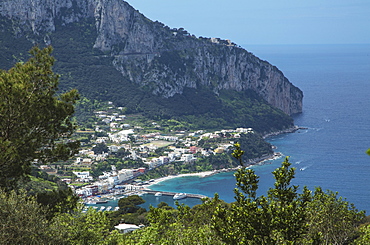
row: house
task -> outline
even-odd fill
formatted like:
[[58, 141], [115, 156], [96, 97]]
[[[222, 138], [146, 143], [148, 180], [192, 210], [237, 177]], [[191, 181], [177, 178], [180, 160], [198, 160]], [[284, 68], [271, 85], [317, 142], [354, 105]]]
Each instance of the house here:
[[189, 152], [193, 154], [194, 154], [201, 150], [201, 149], [195, 146], [191, 146], [189, 149]]
[[118, 179], [119, 181], [117, 182], [121, 183], [129, 180], [133, 178], [134, 177], [133, 172], [133, 170], [131, 169], [123, 169], [119, 171], [118, 172]]
[[243, 133], [253, 133], [254, 132], [252, 128], [238, 128], [234, 131], [238, 132]]
[[196, 158], [192, 155], [194, 154], [182, 154], [180, 161], [188, 162], [192, 162], [196, 160]]
[[131, 232], [140, 228], [139, 226], [132, 224], [120, 224], [116, 226], [113, 226], [122, 233], [126, 233]]
[[82, 162], [82, 164], [89, 165], [93, 164], [92, 163], [92, 159], [88, 158], [84, 158]]
[[114, 143], [119, 143], [123, 141], [128, 141], [129, 139], [129, 135], [134, 134], [134, 131], [130, 129], [131, 130], [123, 130], [114, 134], [108, 134], [111, 141], [116, 142]]
[[225, 149], [221, 147], [219, 147], [215, 149], [214, 152], [218, 154], [224, 153]]
[[73, 172], [78, 178], [83, 179], [90, 179], [90, 177], [91, 177], [89, 172], [87, 171], [83, 171], [85, 172]]
[[107, 180], [109, 184], [109, 186], [113, 186], [117, 184], [119, 184], [119, 179], [118, 175], [112, 175], [108, 177]]

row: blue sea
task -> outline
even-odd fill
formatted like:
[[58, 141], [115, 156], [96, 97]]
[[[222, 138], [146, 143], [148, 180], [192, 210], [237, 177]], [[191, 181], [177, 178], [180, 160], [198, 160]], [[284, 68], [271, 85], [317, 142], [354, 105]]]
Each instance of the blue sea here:
[[[370, 45], [299, 45], [293, 46], [283, 45], [265, 46], [243, 45], [248, 51], [278, 67], [291, 82], [304, 92], [303, 113], [298, 115], [294, 116], [295, 124], [307, 128], [293, 133], [276, 136], [267, 140], [276, 146], [278, 151], [286, 156], [290, 156], [290, 161], [297, 170], [293, 184], [308, 187], [312, 190], [319, 186], [326, 190], [334, 191], [361, 210], [366, 210], [370, 215], [370, 157], [365, 152], [370, 146]], [[151, 187], [155, 190], [204, 194], [211, 197], [217, 192], [222, 200], [233, 203], [234, 197], [235, 179], [231, 171], [204, 178], [194, 177], [187, 177], [168, 180]], [[285, 158], [281, 158], [260, 166], [253, 166], [260, 178], [258, 194], [265, 195], [268, 188], [273, 187], [274, 180], [271, 172], [278, 167]], [[190, 206], [200, 203], [200, 200], [187, 198], [181, 201]], [[154, 207], [160, 201], [148, 195], [146, 206], [151, 201]]]
[[[365, 152], [370, 146], [370, 44], [368, 45], [334, 45], [258, 46], [244, 45], [244, 48], [253, 53], [260, 58], [278, 67], [291, 82], [304, 92], [303, 113], [298, 115], [294, 116], [295, 124], [307, 128], [293, 133], [276, 136], [268, 139], [284, 156], [290, 156], [290, 161], [297, 170], [292, 183], [301, 187], [306, 186], [313, 191], [316, 186], [333, 191], [355, 205], [357, 209], [366, 211], [370, 215], [370, 157]], [[203, 194], [212, 198], [216, 192], [225, 202], [234, 202], [235, 179], [232, 171], [204, 178], [196, 177], [187, 177], [172, 179], [150, 187], [154, 190]], [[272, 171], [279, 167], [284, 158], [280, 158], [263, 165], [253, 167], [259, 177], [259, 195], [265, 195], [268, 189], [273, 186], [274, 182]], [[155, 197], [151, 195], [143, 195], [146, 202], [143, 207], [147, 208], [151, 205], [157, 206], [162, 200], [172, 206], [176, 206], [171, 197]], [[201, 203], [200, 199], [186, 198], [179, 202], [191, 206]]]

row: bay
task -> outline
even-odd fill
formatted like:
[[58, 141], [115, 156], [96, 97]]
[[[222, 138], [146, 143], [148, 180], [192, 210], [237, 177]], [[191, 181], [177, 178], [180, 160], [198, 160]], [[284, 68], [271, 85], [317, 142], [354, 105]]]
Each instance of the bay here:
[[[370, 146], [370, 45], [295, 45], [291, 46], [283, 45], [259, 46], [243, 45], [248, 51], [278, 67], [291, 82], [304, 92], [303, 113], [298, 115], [294, 116], [295, 124], [308, 128], [294, 133], [276, 136], [268, 139], [278, 150], [286, 156], [290, 156], [290, 160], [297, 169], [293, 183], [301, 187], [307, 186], [312, 190], [317, 186], [337, 192], [360, 210], [370, 211], [370, 157], [365, 152]], [[175, 178], [151, 187], [155, 190], [203, 194], [211, 197], [216, 193], [227, 202], [234, 202], [235, 179], [231, 171], [204, 178], [195, 177]], [[258, 195], [264, 195], [269, 187], [273, 187], [274, 180], [271, 172], [279, 166], [284, 159], [280, 158], [261, 166], [254, 166], [255, 171], [260, 177]], [[184, 199], [183, 203], [193, 206], [189, 199]]]

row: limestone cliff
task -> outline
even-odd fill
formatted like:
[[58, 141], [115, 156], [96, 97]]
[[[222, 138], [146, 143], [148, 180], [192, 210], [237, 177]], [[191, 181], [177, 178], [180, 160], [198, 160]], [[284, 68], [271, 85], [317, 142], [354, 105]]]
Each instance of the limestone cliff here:
[[228, 41], [216, 39], [200, 38], [191, 35], [182, 29], [172, 29], [158, 22], [153, 22], [134, 9], [126, 2], [118, 0], [0, 0], [0, 15], [12, 21], [13, 32], [17, 36], [25, 36], [30, 40], [42, 40], [47, 44], [53, 44], [49, 36], [61, 26], [65, 26], [71, 23], [77, 23], [82, 20], [92, 20], [95, 27], [96, 35], [93, 47], [104, 52], [113, 59], [112, 64], [124, 77], [140, 87], [147, 89], [152, 93], [167, 98], [183, 93], [185, 88], [210, 88], [216, 95], [222, 90], [231, 90], [242, 91], [251, 89], [264, 98], [267, 102], [288, 114], [300, 113], [302, 109], [302, 100], [303, 94], [300, 89], [291, 84], [281, 71], [267, 62], [261, 60], [245, 50]]

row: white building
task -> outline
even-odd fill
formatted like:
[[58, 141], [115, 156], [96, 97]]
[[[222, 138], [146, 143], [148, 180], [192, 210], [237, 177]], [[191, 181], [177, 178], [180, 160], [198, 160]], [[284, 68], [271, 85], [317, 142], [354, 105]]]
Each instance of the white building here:
[[72, 172], [78, 177], [77, 181], [84, 182], [89, 182], [93, 180], [93, 177], [89, 175], [89, 172], [87, 171], [83, 172]]
[[118, 179], [119, 183], [121, 183], [128, 180], [132, 179], [134, 177], [133, 174], [133, 170], [129, 169], [123, 169], [119, 171], [118, 172]]
[[78, 178], [82, 179], [86, 179], [90, 178], [90, 173], [87, 171], [83, 171], [85, 172], [73, 172]]
[[195, 161], [196, 159], [193, 154], [183, 154], [181, 157], [180, 161], [189, 162]]
[[122, 233], [126, 233], [131, 232], [135, 230], [140, 228], [139, 226], [132, 224], [120, 224], [116, 226], [113, 226]]
[[238, 128], [237, 127], [236, 132], [245, 133], [253, 133], [253, 129], [251, 128]]
[[118, 175], [112, 175], [108, 177], [107, 180], [109, 184], [109, 186], [113, 186], [116, 185], [120, 183], [119, 180]]
[[130, 130], [123, 130], [113, 134], [109, 134], [109, 137], [112, 142], [119, 143], [123, 141], [128, 141], [129, 139], [129, 135], [134, 134], [134, 132], [131, 128]]

